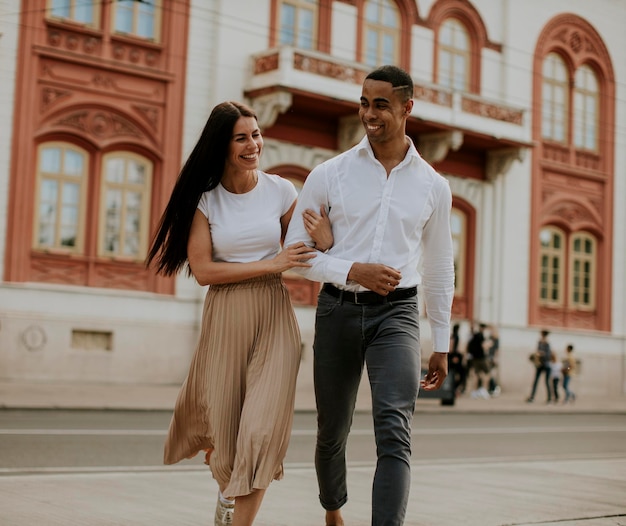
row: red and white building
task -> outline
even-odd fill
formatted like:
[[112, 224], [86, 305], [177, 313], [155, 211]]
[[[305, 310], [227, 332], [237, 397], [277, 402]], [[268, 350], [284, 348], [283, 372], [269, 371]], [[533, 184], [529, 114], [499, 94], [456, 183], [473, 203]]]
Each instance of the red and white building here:
[[[456, 255], [456, 289], [453, 316], [467, 334], [473, 319], [496, 325], [500, 330], [502, 387], [525, 394], [533, 375], [528, 359], [542, 327], [550, 330], [553, 349], [562, 356], [566, 343], [573, 343], [583, 363], [577, 391], [597, 394], [626, 392], [626, 83], [626, 3], [578, 0], [256, 0], [93, 0], [0, 0], [0, 117], [0, 277], [0, 378], [15, 380], [174, 383], [182, 381], [196, 341], [204, 290], [182, 275], [174, 279], [154, 276], [143, 264], [149, 243], [180, 167], [215, 104], [230, 99], [246, 101], [256, 109], [266, 142], [261, 167], [301, 184], [315, 165], [356, 143], [364, 134], [356, 116], [362, 78], [377, 65], [393, 62], [410, 72], [415, 82], [415, 106], [407, 130], [421, 154], [449, 179], [454, 198], [452, 218]], [[315, 296], [320, 285], [286, 275], [303, 332], [302, 386], [309, 383]], [[423, 324], [423, 347], [429, 351], [428, 323]]]

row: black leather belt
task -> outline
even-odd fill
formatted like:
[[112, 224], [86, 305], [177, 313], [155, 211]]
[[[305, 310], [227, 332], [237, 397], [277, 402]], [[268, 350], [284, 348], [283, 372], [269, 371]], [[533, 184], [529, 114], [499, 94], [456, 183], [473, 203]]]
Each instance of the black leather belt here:
[[383, 303], [407, 299], [416, 295], [417, 291], [417, 287], [403, 288], [397, 289], [384, 296], [372, 291], [357, 292], [342, 290], [329, 283], [325, 283], [322, 288], [323, 291], [331, 295], [344, 301], [356, 304], [383, 304]]

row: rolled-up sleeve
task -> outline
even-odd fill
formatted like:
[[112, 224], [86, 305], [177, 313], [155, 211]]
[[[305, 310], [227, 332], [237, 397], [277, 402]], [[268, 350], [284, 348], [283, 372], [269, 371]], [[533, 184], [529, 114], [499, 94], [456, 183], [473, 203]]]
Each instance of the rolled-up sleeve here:
[[434, 210], [424, 228], [423, 235], [422, 284], [427, 313], [432, 332], [433, 350], [437, 352], [449, 352], [450, 319], [451, 309], [454, 293], [454, 267], [453, 250], [450, 225], [450, 217], [452, 198], [449, 186], [445, 179], [434, 192], [433, 196], [434, 204]]

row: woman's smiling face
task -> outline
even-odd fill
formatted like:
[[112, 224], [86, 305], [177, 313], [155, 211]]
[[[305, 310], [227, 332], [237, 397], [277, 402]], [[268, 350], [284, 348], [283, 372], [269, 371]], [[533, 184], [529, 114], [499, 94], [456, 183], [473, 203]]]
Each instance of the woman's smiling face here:
[[234, 126], [231, 140], [229, 144], [229, 149], [226, 161], [226, 169], [235, 172], [254, 170], [259, 167], [259, 161], [263, 146], [263, 139], [257, 121], [254, 117], [248, 117], [242, 116], [237, 121]]

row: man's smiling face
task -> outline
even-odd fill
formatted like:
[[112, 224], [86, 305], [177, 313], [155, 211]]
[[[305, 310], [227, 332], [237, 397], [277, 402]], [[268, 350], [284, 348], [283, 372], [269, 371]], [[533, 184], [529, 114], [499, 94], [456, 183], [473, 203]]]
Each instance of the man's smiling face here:
[[402, 91], [394, 89], [391, 83], [378, 80], [366, 79], [363, 84], [362, 93], [360, 100], [359, 116], [371, 143], [382, 143], [404, 138], [405, 132], [404, 123], [412, 107], [412, 100], [402, 101]]

